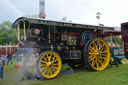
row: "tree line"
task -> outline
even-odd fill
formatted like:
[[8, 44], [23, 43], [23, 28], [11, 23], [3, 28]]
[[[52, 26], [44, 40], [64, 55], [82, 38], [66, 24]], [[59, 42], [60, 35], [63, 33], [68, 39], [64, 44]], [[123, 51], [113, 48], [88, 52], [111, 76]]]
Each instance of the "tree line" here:
[[16, 44], [17, 40], [15, 29], [12, 28], [12, 23], [9, 21], [4, 21], [4, 22], [0, 24], [0, 45], [4, 45], [12, 43], [10, 44]]

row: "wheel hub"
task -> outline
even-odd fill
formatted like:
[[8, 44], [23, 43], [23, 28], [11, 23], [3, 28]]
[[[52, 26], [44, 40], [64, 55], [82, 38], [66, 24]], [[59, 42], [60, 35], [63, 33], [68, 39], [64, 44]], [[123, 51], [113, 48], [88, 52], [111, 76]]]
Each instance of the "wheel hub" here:
[[98, 57], [99, 52], [95, 53], [97, 54]]
[[52, 67], [52, 62], [47, 62], [46, 65], [46, 67]]

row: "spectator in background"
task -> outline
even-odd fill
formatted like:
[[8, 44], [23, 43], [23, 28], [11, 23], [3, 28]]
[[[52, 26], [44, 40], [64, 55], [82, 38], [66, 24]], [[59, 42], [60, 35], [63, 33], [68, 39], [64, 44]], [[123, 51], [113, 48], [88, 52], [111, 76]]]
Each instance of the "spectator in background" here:
[[5, 65], [6, 63], [6, 61], [7, 59], [5, 55], [2, 55], [2, 56], [4, 63]]
[[24, 52], [23, 48], [20, 47], [24, 45], [22, 41], [21, 41], [19, 42], [18, 42], [16, 46], [17, 48], [16, 47], [16, 52], [15, 57], [17, 62], [21, 62], [22, 61], [23, 53]]
[[0, 78], [3, 79], [3, 71], [4, 65], [4, 61], [1, 55], [0, 56]]
[[9, 61], [10, 61], [12, 65], [12, 54], [10, 53], [8, 53], [7, 60], [8, 58], [7, 64], [8, 66]]

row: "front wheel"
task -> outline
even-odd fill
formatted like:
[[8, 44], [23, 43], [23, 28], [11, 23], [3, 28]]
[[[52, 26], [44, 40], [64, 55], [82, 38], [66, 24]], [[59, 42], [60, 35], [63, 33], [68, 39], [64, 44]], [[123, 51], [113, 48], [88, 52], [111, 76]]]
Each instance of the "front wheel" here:
[[60, 73], [62, 65], [61, 58], [60, 57], [56, 52], [52, 51], [46, 51], [42, 53], [38, 58], [36, 62], [36, 66], [37, 70], [40, 74], [40, 75], [46, 79], [50, 79], [55, 77]]
[[109, 47], [105, 41], [106, 40], [104, 40], [100, 38], [98, 38], [90, 40], [84, 48], [84, 53], [83, 51], [84, 55], [84, 60], [87, 65], [87, 67], [91, 69], [92, 70], [98, 71], [103, 70], [108, 66], [110, 59], [110, 51]]

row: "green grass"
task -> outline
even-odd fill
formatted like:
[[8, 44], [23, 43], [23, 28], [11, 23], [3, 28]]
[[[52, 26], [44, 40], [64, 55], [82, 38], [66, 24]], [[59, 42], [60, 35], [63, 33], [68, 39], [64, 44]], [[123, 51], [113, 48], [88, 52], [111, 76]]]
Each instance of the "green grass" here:
[[89, 71], [86, 69], [80, 70], [76, 70], [74, 74], [66, 74], [68, 75], [60, 74], [57, 78], [50, 80], [42, 80], [44, 81], [36, 80], [24, 80], [21, 82], [17, 82], [17, 80], [19, 80], [21, 76], [22, 72], [21, 70], [14, 68], [14, 65], [6, 65], [4, 71], [4, 79], [2, 80], [0, 80], [0, 85], [128, 85], [128, 64], [126, 65], [121, 65], [118, 67], [115, 66], [111, 67], [113, 68], [109, 67], [105, 70], [103, 71], [93, 72]]

